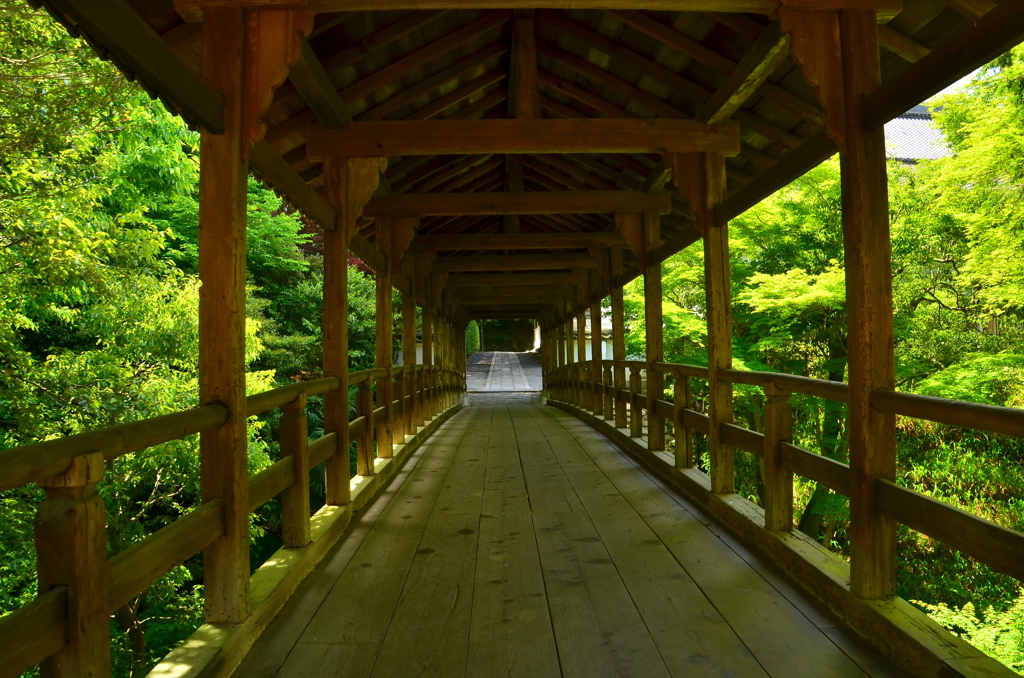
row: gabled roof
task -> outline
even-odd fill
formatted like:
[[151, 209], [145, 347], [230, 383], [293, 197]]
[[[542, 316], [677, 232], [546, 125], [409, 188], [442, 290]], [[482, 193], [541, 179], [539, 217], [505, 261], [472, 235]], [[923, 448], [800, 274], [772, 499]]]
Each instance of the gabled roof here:
[[889, 122], [885, 126], [887, 153], [888, 157], [909, 164], [913, 164], [920, 160], [941, 158], [950, 154], [943, 135], [933, 124], [931, 110], [926, 105], [918, 105]]

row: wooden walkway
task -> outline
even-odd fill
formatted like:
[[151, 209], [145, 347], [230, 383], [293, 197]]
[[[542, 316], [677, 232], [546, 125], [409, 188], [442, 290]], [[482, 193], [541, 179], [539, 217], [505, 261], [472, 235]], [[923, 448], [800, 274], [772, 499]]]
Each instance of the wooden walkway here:
[[543, 381], [538, 354], [528, 353], [501, 352], [486, 352], [473, 355], [467, 378], [467, 386], [470, 393], [513, 391], [541, 391]]
[[520, 396], [503, 403], [491, 393], [456, 416], [414, 455], [385, 491], [354, 520], [347, 535], [300, 588], [264, 634], [234, 676], [325, 677], [573, 677], [632, 676], [816, 678], [901, 675], [788, 584], [784, 577], [751, 553], [590, 428], [566, 414]]

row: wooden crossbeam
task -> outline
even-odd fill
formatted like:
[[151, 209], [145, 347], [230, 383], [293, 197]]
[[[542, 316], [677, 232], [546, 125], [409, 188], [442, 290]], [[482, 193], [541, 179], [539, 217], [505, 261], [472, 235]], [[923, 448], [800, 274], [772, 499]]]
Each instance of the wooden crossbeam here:
[[529, 255], [454, 256], [435, 259], [432, 270], [439, 273], [459, 271], [498, 271], [591, 268], [597, 267], [597, 262], [587, 254], [558, 254], [544, 255]]
[[453, 288], [454, 296], [463, 298], [522, 297], [551, 296], [558, 295], [567, 296], [567, 292], [572, 289], [569, 285], [512, 285], [508, 286], [490, 285], [488, 286], [465, 286]]
[[671, 209], [671, 198], [667, 193], [647, 194], [636, 191], [549, 191], [541, 192], [507, 193], [407, 194], [372, 200], [363, 208], [363, 216], [419, 217], [428, 216], [529, 214], [564, 214], [639, 213], [654, 210], [667, 215]]
[[110, 0], [100, 3], [90, 0], [51, 0], [46, 4], [55, 10], [55, 17], [67, 26], [73, 35], [84, 34], [91, 44], [100, 45], [122, 68], [131, 73], [155, 95], [159, 96], [189, 121], [217, 134], [224, 131], [224, 100], [191, 68], [161, 39], [128, 2], [121, 0]]
[[308, 128], [306, 150], [309, 159], [318, 160], [326, 156], [369, 157], [450, 154], [464, 155], [486, 153], [611, 153], [716, 152], [734, 156], [740, 151], [739, 124], [731, 123], [710, 127], [693, 120], [643, 119], [626, 119], [520, 120], [516, 119], [455, 121], [447, 120], [376, 122], [357, 122], [343, 130], [332, 130], [316, 124]]
[[300, 51], [299, 57], [289, 70], [289, 78], [303, 99], [323, 125], [331, 128], [342, 129], [354, 122], [345, 103], [341, 98], [327, 73], [305, 38], [299, 37]]
[[743, 57], [724, 82], [700, 108], [696, 118], [709, 124], [718, 124], [732, 117], [739, 109], [761, 86], [781, 62], [789, 56], [789, 36], [781, 33], [778, 22], [772, 22]]
[[447, 286], [451, 287], [470, 286], [509, 286], [532, 285], [560, 285], [575, 284], [576, 278], [572, 273], [528, 273], [510, 274], [464, 273], [450, 275], [447, 280]]
[[454, 300], [458, 305], [464, 308], [483, 307], [497, 307], [514, 306], [535, 305], [547, 305], [551, 306], [565, 304], [565, 297], [558, 295], [553, 295], [541, 296], [533, 295], [526, 297], [522, 297], [460, 298]]
[[[201, 20], [203, 6], [237, 5], [293, 8], [297, 6], [307, 6], [315, 12], [344, 12], [388, 10], [393, 11], [423, 9], [465, 9], [470, 6], [475, 9], [532, 9], [545, 8], [584, 9], [643, 9], [652, 11], [719, 12], [736, 12], [774, 15], [781, 4], [777, 0], [475, 0], [471, 3], [461, 0], [305, 0], [259, 0], [177, 0], [175, 6], [182, 15], [193, 21]], [[784, 0], [781, 5], [801, 9], [819, 10], [825, 8], [869, 9], [877, 11], [882, 17], [890, 18], [902, 10], [901, 0], [842, 0], [838, 2], [823, 2], [819, 0]]]
[[417, 236], [409, 248], [414, 251], [439, 251], [490, 250], [509, 249], [513, 250], [532, 249], [572, 249], [607, 246], [625, 246], [625, 240], [618, 233], [558, 233], [546, 234], [524, 233], [484, 234], [483, 235]]

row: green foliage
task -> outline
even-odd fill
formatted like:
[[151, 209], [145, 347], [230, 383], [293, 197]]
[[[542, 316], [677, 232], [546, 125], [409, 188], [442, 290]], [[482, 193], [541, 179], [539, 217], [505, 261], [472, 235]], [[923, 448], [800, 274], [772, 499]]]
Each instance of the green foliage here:
[[528, 351], [532, 349], [534, 344], [534, 321], [524, 319], [502, 320], [480, 320], [482, 350], [491, 351]]
[[467, 356], [474, 354], [480, 350], [480, 329], [477, 321], [469, 321], [465, 331], [465, 348]]
[[965, 639], [979, 649], [1000, 661], [1010, 668], [1018, 672], [1024, 671], [1024, 597], [1018, 597], [1008, 609], [1000, 610], [990, 606], [976, 610], [974, 603], [968, 603], [961, 609], [951, 608], [945, 604], [931, 605], [919, 603], [933, 618], [949, 630]]

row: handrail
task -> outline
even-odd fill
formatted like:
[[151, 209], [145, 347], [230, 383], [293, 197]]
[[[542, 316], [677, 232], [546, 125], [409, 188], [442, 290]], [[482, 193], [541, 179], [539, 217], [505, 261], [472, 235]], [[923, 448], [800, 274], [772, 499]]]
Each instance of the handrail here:
[[[929, 496], [887, 480], [875, 480], [878, 510], [893, 519], [1003, 573], [1024, 581], [1024, 534], [997, 524]], [[625, 389], [618, 389], [604, 382], [604, 371], [582, 369], [590, 360], [555, 369], [547, 377], [555, 395], [574, 407], [588, 409], [587, 390], [602, 397], [610, 396], [618, 420], [620, 409], [628, 407], [631, 423], [629, 436], [636, 438], [642, 434], [639, 418], [653, 401], [654, 415], [670, 420], [684, 431], [708, 432], [708, 417], [689, 408], [690, 403], [648, 399]], [[871, 393], [871, 406], [878, 411], [1011, 436], [1024, 437], [1024, 410], [876, 389]], [[788, 472], [811, 479], [844, 496], [851, 496], [854, 482], [849, 465], [792, 444], [785, 437], [775, 438], [777, 461]], [[849, 402], [849, 386], [845, 383], [777, 373], [721, 369], [722, 377], [734, 383], [763, 387], [772, 386], [784, 395], [798, 393], [840, 402]], [[721, 433], [724, 443], [770, 462], [765, 434], [723, 421]], [[657, 370], [687, 377], [706, 378], [697, 371], [708, 369], [695, 366], [658, 362], [650, 366]], [[616, 366], [647, 366], [637, 361], [611, 361]], [[611, 413], [603, 411], [602, 416], [609, 418]]]
[[892, 391], [885, 389], [875, 389], [871, 394], [871, 406], [877, 411], [895, 414], [973, 429], [1019, 437], [1024, 437], [1024, 410]]
[[[49, 479], [67, 474], [54, 484], [88, 488], [84, 494], [102, 506], [92, 487], [103, 472], [103, 461], [214, 428], [227, 422], [230, 413], [224, 404], [215, 404], [0, 451], [0, 491], [37, 481], [47, 489], [47, 502], [52, 501]], [[311, 443], [306, 436], [306, 415], [302, 398], [336, 391], [342, 383], [338, 378], [331, 377], [292, 384], [246, 398], [246, 416], [253, 416], [280, 407], [286, 408], [281, 427], [281, 459], [248, 479], [248, 514], [280, 494], [284, 519], [309, 527], [308, 489], [308, 470], [341, 452], [347, 465], [348, 449], [339, 449], [337, 432], [330, 432]], [[205, 548], [225, 532], [227, 503], [218, 497], [198, 505], [193, 510], [106, 560], [103, 567], [76, 571], [75, 576], [98, 577], [106, 581], [106, 587], [83, 588], [85, 598], [90, 590], [106, 590], [106, 599], [77, 602], [101, 614], [106, 625], [106, 614], [120, 608], [173, 568]], [[0, 644], [10, 648], [4, 673], [10, 668], [18, 675], [66, 646], [70, 635], [68, 610], [74, 586], [56, 586], [0, 620]], [[374, 424], [405, 417], [400, 425], [414, 428], [457, 403], [455, 392], [463, 390], [457, 380], [466, 374], [454, 368], [436, 365], [367, 369], [348, 374], [348, 382], [365, 386], [369, 380], [393, 378], [400, 387], [396, 408], [375, 407], [370, 416]], [[367, 416], [360, 416], [348, 421], [348, 439], [373, 442], [373, 430], [367, 431]], [[91, 539], [106, 539], [105, 521], [99, 520], [82, 527]], [[289, 544], [285, 535], [286, 546], [301, 546], [303, 542]], [[47, 557], [64, 557], [58, 552]]]
[[765, 372], [745, 371], [733, 369], [725, 369], [720, 371], [724, 378], [736, 383], [763, 387], [773, 382], [782, 390], [818, 397], [839, 402], [849, 402], [849, 387], [845, 382], [836, 382], [808, 377], [771, 372]]
[[228, 409], [219, 403], [148, 419], [113, 426], [52, 440], [0, 450], [0, 492], [67, 472], [75, 457], [102, 451], [106, 460], [220, 426], [228, 420]]

